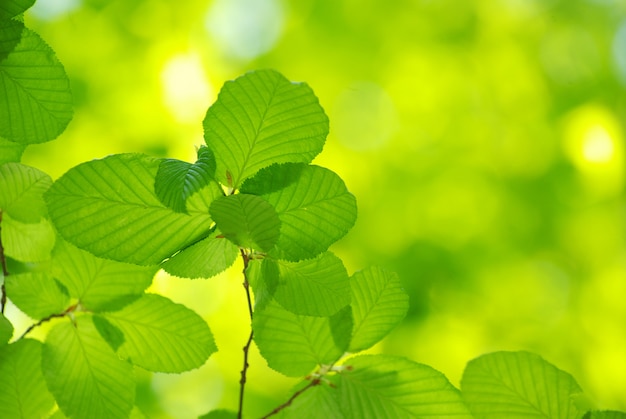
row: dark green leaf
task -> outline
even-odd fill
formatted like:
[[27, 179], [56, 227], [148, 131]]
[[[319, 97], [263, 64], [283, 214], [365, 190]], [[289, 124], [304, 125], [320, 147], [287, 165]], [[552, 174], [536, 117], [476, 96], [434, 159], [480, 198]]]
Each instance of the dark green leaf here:
[[8, 297], [19, 309], [32, 318], [38, 320], [47, 317], [52, 314], [61, 313], [68, 307], [69, 301], [69, 297], [56, 280], [49, 274], [42, 272], [30, 272], [14, 275], [10, 275], [5, 279], [5, 283]]
[[219, 409], [221, 410], [215, 410], [199, 417], [198, 419], [237, 419], [237, 413], [235, 412], [223, 409]]
[[125, 341], [125, 337], [120, 329], [113, 325], [105, 318], [99, 315], [93, 315], [93, 321], [94, 325], [100, 334], [116, 353], [118, 350]]
[[46, 174], [37, 169], [17, 163], [0, 164], [0, 209], [3, 213], [7, 213], [15, 220], [26, 223], [35, 223], [40, 221], [43, 216], [47, 214], [46, 205], [43, 198], [43, 193], [51, 186], [52, 182], [51, 178]]
[[0, 347], [1, 347], [7, 344], [13, 335], [14, 329], [12, 324], [4, 315], [0, 313]]
[[586, 413], [583, 417], [583, 419], [626, 419], [626, 412], [612, 411], [591, 411]]
[[22, 13], [32, 6], [35, 2], [35, 0], [3, 0], [0, 4], [0, 19], [9, 19], [14, 17]]

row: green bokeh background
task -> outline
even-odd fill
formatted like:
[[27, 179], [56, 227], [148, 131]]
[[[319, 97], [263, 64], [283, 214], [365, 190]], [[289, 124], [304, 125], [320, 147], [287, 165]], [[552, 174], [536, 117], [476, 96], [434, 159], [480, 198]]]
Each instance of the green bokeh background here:
[[[48, 172], [55, 179], [77, 163], [114, 153], [133, 152], [191, 160], [202, 141], [202, 118], [224, 82], [254, 68], [275, 68], [291, 79], [310, 83], [330, 117], [332, 131], [322, 154], [314, 161], [339, 173], [357, 198], [360, 214], [355, 228], [332, 249], [343, 258], [350, 273], [373, 263], [397, 271], [412, 300], [407, 320], [372, 351], [406, 356], [441, 370], [457, 386], [467, 360], [494, 350], [531, 350], [574, 375], [598, 408], [626, 410], [626, 264], [624, 178], [624, 136], [626, 125], [626, 2], [613, 0], [40, 0], [24, 20], [54, 48], [70, 76], [76, 104], [75, 118], [62, 136], [48, 144], [29, 146], [22, 161]], [[184, 281], [159, 274], [152, 289], [196, 309], [211, 325], [220, 349], [202, 369], [179, 375], [140, 373], [139, 405], [152, 418], [190, 418], [216, 407], [236, 409], [241, 353], [249, 329], [239, 265], [225, 274], [210, 280]], [[287, 399], [293, 381], [270, 371], [256, 351], [252, 355], [246, 406], [248, 417], [258, 417]]]

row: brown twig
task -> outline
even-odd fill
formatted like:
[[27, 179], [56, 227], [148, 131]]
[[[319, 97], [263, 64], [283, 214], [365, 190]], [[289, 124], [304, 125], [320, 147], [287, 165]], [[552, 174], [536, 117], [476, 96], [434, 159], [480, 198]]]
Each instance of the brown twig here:
[[38, 322], [33, 324], [25, 330], [25, 332], [20, 336], [19, 340], [23, 338], [35, 328], [55, 318], [59, 318], [67, 316], [70, 313], [76, 310], [78, 304], [74, 304], [61, 313], [52, 314], [47, 317], [42, 319]]
[[272, 411], [260, 419], [265, 419], [270, 417], [278, 413], [292, 404], [292, 403], [296, 398], [309, 389], [320, 384], [322, 380], [319, 378], [314, 378], [308, 385], [301, 389], [297, 391], [284, 403], [277, 407]]
[[[247, 375], [249, 350], [253, 340], [254, 332], [251, 324], [251, 331], [246, 344], [243, 348], [244, 355], [243, 366], [241, 371], [240, 388], [238, 411], [238, 419], [242, 419], [244, 394]], [[241, 248], [241, 254], [244, 265], [243, 271], [244, 281], [243, 285], [246, 292], [247, 302], [249, 313], [251, 323], [252, 322], [253, 316], [253, 311], [250, 290], [250, 285], [248, 280], [246, 271], [249, 263], [249, 255]]]
[[1, 237], [1, 233], [2, 217], [3, 213], [0, 209], [0, 262], [2, 266], [3, 278], [3, 282], [1, 286], [0, 307], [0, 313], [4, 314], [7, 299], [6, 292], [5, 284], [4, 282], [9, 274], [7, 267], [5, 255]]

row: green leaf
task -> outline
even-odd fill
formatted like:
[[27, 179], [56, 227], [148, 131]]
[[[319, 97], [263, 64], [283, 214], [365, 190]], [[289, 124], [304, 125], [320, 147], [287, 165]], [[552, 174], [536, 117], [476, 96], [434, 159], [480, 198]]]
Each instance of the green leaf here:
[[267, 201], [257, 196], [245, 194], [239, 194], [221, 197], [211, 204], [210, 212], [218, 228], [224, 236], [240, 247], [249, 248], [267, 252], [275, 245], [280, 233], [280, 221], [274, 209]]
[[56, 280], [49, 274], [42, 272], [31, 272], [8, 276], [5, 280], [7, 294], [11, 301], [23, 312], [35, 320], [39, 320], [47, 317], [53, 314], [61, 313], [68, 307], [69, 301], [69, 297], [66, 292]]
[[298, 262], [276, 261], [267, 259], [263, 262], [268, 265], [275, 264], [277, 268], [265, 267], [263, 280], [266, 282], [269, 292], [278, 303], [288, 310], [296, 314], [311, 316], [331, 316], [350, 303], [350, 285], [349, 278], [341, 260], [331, 252], [325, 252], [316, 258]]
[[160, 201], [166, 206], [177, 212], [187, 213], [187, 199], [195, 193], [205, 189], [210, 201], [224, 194], [214, 178], [215, 170], [215, 160], [211, 151], [206, 147], [201, 147], [198, 151], [198, 160], [194, 164], [174, 159], [165, 159], [160, 163], [155, 180], [155, 192]]
[[237, 413], [235, 412], [223, 409], [218, 409], [220, 410], [215, 410], [208, 413], [199, 417], [198, 419], [237, 419]]
[[3, 214], [1, 230], [0, 232], [5, 252], [5, 255], [22, 262], [41, 262], [50, 259], [50, 255], [55, 243], [55, 233], [53, 227], [47, 219], [43, 218], [37, 223], [31, 223], [27, 224], [19, 222], [7, 215]]
[[[0, 20], [0, 83], [0, 136], [12, 141], [24, 144], [40, 143], [52, 140], [64, 131], [73, 115], [72, 100], [68, 79], [63, 67], [50, 47], [35, 33], [16, 20]], [[21, 35], [19, 42], [15, 45], [15, 37]]]
[[46, 417], [54, 405], [54, 399], [46, 387], [41, 368], [42, 357], [41, 342], [29, 339], [23, 339], [0, 348], [0, 399], [0, 418], [15, 418], [28, 419]]
[[71, 297], [78, 299], [84, 308], [96, 312], [104, 310], [110, 310], [139, 297], [150, 284], [159, 267], [153, 266], [146, 267], [134, 265], [98, 258], [63, 241], [59, 240], [53, 252], [52, 267], [53, 276], [66, 286]]
[[11, 338], [13, 334], [14, 330], [12, 323], [3, 315], [5, 314], [0, 313], [0, 348], [8, 343]]
[[183, 278], [210, 278], [224, 271], [233, 264], [239, 253], [238, 247], [228, 240], [221, 236], [221, 232], [217, 231], [206, 238], [182, 250], [169, 259], [162, 263], [161, 267], [167, 272], [172, 275]]
[[183, 372], [199, 367], [217, 350], [211, 331], [205, 321], [197, 314], [184, 306], [177, 304], [162, 296], [153, 294], [147, 294], [119, 311], [102, 314], [111, 324], [121, 330], [125, 339], [118, 352], [123, 358], [127, 358], [134, 364], [151, 371], [160, 372]]
[[541, 418], [568, 419], [579, 418], [582, 414], [575, 405], [575, 397], [583, 392], [572, 376], [547, 362], [537, 355], [526, 352], [496, 352], [479, 357], [469, 362], [464, 372], [461, 384], [463, 397], [474, 415], [481, 418]]
[[14, 17], [22, 13], [32, 6], [35, 2], [35, 0], [4, 0], [0, 5], [0, 19], [9, 19]]
[[287, 376], [298, 377], [308, 374], [317, 366], [332, 364], [342, 356], [347, 348], [351, 329], [351, 315], [349, 307], [340, 311], [332, 317], [317, 317], [297, 315], [283, 308], [275, 302], [269, 304], [261, 310], [256, 310], [254, 314], [253, 327], [255, 341], [262, 355], [267, 361], [269, 366], [275, 370]]
[[51, 186], [52, 182], [51, 178], [46, 174], [37, 169], [17, 163], [7, 163], [0, 165], [0, 210], [5, 213], [9, 214], [15, 220], [26, 223], [35, 223], [40, 221], [43, 216], [47, 214], [46, 205], [43, 198], [43, 193]]
[[51, 329], [44, 345], [41, 364], [46, 381], [60, 408], [67, 417], [98, 419], [106, 419], [127, 418], [133, 406], [135, 397], [135, 384], [131, 364], [120, 360], [107, 343], [100, 335], [94, 325], [90, 316], [82, 315], [75, 318], [76, 325], [66, 320]]
[[311, 258], [328, 249], [328, 247], [346, 234], [355, 223], [357, 212], [356, 201], [353, 195], [349, 193], [340, 177], [330, 170], [320, 167], [294, 163], [274, 165], [261, 171], [242, 185], [242, 192], [260, 195], [274, 207], [281, 222], [280, 238], [272, 254], [278, 258], [294, 261]]
[[[338, 399], [339, 393], [337, 389], [322, 383], [307, 390], [296, 398], [288, 407], [282, 410], [276, 415], [276, 419], [317, 419], [321, 418], [328, 419], [344, 419], [345, 417], [341, 411]], [[306, 381], [299, 384], [298, 389], [300, 389], [310, 382]]]
[[433, 368], [404, 358], [385, 355], [362, 355], [346, 361], [347, 369], [334, 378], [339, 392], [339, 403], [346, 418], [408, 418], [471, 419], [472, 417], [462, 400], [459, 391], [451, 385], [445, 376]]
[[585, 414], [582, 419], [626, 419], [626, 412], [612, 411], [590, 411]]
[[373, 267], [355, 273], [350, 280], [352, 295], [352, 305], [354, 325], [350, 347], [350, 352], [356, 352], [364, 350], [372, 346], [388, 334], [405, 316], [409, 307], [408, 294], [404, 291], [396, 274], [377, 267]]
[[296, 162], [309, 163], [322, 150], [328, 131], [328, 119], [313, 92], [307, 84], [291, 82], [275, 70], [262, 70], [248, 73], [232, 81], [225, 83], [219, 94], [217, 101], [209, 108], [203, 123], [205, 140], [210, 149], [215, 153], [217, 166], [216, 177], [224, 184], [237, 189], [243, 180], [253, 175], [259, 170], [274, 163]]
[[177, 213], [163, 205], [154, 194], [154, 181], [160, 161], [141, 154], [120, 154], [81, 164], [73, 168], [55, 182], [45, 196], [51, 217], [59, 233], [71, 243], [100, 257], [141, 265], [156, 265], [182, 248], [207, 235], [211, 225], [209, 213], [192, 211], [187, 214]]
[[11, 162], [19, 162], [24, 151], [26, 147], [26, 145], [21, 144], [9, 141], [1, 137], [0, 138], [0, 164]]

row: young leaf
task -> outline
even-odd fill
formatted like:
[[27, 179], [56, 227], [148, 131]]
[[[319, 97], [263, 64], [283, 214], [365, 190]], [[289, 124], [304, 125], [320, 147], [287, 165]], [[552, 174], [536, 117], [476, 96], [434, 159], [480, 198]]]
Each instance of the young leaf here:
[[537, 355], [526, 352], [496, 352], [479, 357], [469, 362], [464, 372], [461, 384], [464, 399], [475, 416], [488, 419], [505, 417], [518, 418], [540, 418], [571, 419], [578, 418], [583, 414], [575, 405], [575, 397], [583, 392], [572, 376], [547, 362]]
[[241, 247], [254, 249], [266, 252], [272, 248], [278, 239], [280, 232], [280, 221], [274, 209], [267, 201], [257, 196], [245, 194], [239, 194], [221, 197], [211, 204], [210, 212], [218, 228], [226, 238]]
[[198, 151], [198, 160], [194, 164], [174, 159], [165, 159], [160, 163], [155, 180], [155, 192], [160, 201], [166, 206], [177, 212], [187, 213], [187, 199], [195, 193], [205, 189], [205, 193], [211, 201], [219, 196], [223, 195], [222, 190], [214, 179], [215, 169], [215, 160], [211, 151], [206, 147], [201, 147]]
[[55, 182], [45, 196], [51, 217], [59, 233], [71, 243], [100, 257], [141, 265], [156, 265], [180, 249], [206, 235], [210, 229], [211, 219], [208, 213], [191, 211], [187, 214], [177, 213], [161, 204], [154, 192], [154, 181], [160, 161], [141, 154], [123, 154], [83, 163], [73, 168]]
[[285, 375], [295, 377], [306, 375], [317, 366], [332, 364], [340, 358], [347, 348], [351, 326], [351, 316], [349, 306], [340, 311], [332, 317], [314, 317], [297, 315], [283, 308], [274, 301], [260, 310], [255, 311], [253, 323], [254, 339], [262, 355], [267, 361], [269, 366], [275, 370]]
[[224, 271], [233, 264], [239, 253], [238, 247], [228, 240], [221, 236], [221, 232], [217, 231], [206, 238], [182, 250], [162, 263], [161, 267], [170, 274], [178, 277], [187, 278], [210, 278]]
[[19, 162], [24, 151], [26, 147], [26, 145], [21, 144], [9, 141], [1, 137], [0, 138], [0, 164], [11, 162]]
[[304, 83], [292, 83], [275, 70], [264, 70], [247, 73], [233, 81], [225, 83], [219, 94], [217, 101], [209, 108], [203, 123], [205, 142], [215, 154], [217, 166], [216, 177], [224, 184], [237, 189], [245, 179], [253, 175], [259, 170], [274, 163], [297, 162], [309, 163], [322, 150], [328, 131], [328, 119], [310, 87]]
[[14, 17], [24, 12], [34, 4], [35, 0], [4, 0], [0, 5], [0, 19], [9, 19]]
[[8, 343], [11, 338], [13, 334], [14, 330], [12, 323], [3, 315], [5, 314], [0, 313], [0, 348]]
[[39, 222], [46, 213], [46, 205], [43, 198], [43, 193], [51, 186], [52, 182], [51, 178], [46, 174], [37, 169], [17, 163], [8, 163], [0, 165], [0, 210], [5, 213], [9, 214], [13, 219], [25, 223], [34, 223]]
[[76, 325], [66, 320], [51, 329], [47, 336], [42, 355], [42, 366], [45, 379], [61, 410], [69, 417], [100, 419], [108, 419], [127, 418], [133, 406], [135, 397], [135, 384], [131, 364], [120, 360], [107, 343], [100, 335], [94, 325], [89, 315], [76, 316]]
[[63, 67], [52, 50], [37, 34], [25, 27], [17, 20], [0, 20], [0, 82], [0, 96], [6, 99], [0, 101], [0, 136], [12, 141], [24, 144], [40, 143], [52, 140], [62, 133], [73, 116], [72, 101], [68, 78]]
[[2, 222], [2, 227], [0, 232], [5, 252], [5, 255], [22, 262], [41, 262], [50, 259], [50, 255], [55, 243], [55, 233], [50, 223], [47, 219], [43, 218], [37, 223], [27, 224], [19, 222], [7, 215], [3, 213]]
[[54, 405], [54, 399], [46, 387], [41, 368], [42, 357], [41, 342], [29, 339], [22, 339], [11, 344], [0, 347], [0, 398], [0, 418], [18, 418], [25, 419], [46, 417]]
[[54, 278], [45, 272], [29, 272], [15, 275], [11, 275], [5, 278], [5, 282], [7, 294], [12, 302], [23, 312], [32, 318], [38, 320], [47, 317], [52, 314], [61, 313], [66, 309], [69, 303], [69, 297]]
[[52, 265], [53, 276], [66, 286], [71, 297], [78, 299], [84, 308], [93, 311], [111, 310], [128, 301], [139, 297], [151, 283], [154, 275], [159, 268], [155, 266], [139, 266], [98, 258], [63, 241], [59, 240], [53, 252]]
[[462, 400], [459, 391], [451, 385], [444, 375], [430, 367], [404, 358], [385, 355], [363, 355], [345, 361], [351, 368], [334, 377], [339, 393], [339, 403], [345, 418], [410, 418], [471, 419], [472, 417]]
[[357, 352], [367, 349], [379, 341], [391, 331], [405, 316], [409, 307], [408, 294], [404, 291], [396, 274], [377, 267], [372, 267], [365, 270], [355, 273], [350, 280], [352, 300], [352, 306], [354, 325], [350, 347], [350, 352]]
[[262, 170], [255, 176], [247, 180], [242, 186], [242, 192], [259, 195], [266, 199], [275, 209], [281, 222], [280, 238], [272, 254], [277, 258], [296, 261], [314, 257], [327, 250], [329, 246], [345, 235], [355, 223], [357, 211], [355, 197], [349, 193], [340, 177], [330, 170], [321, 167], [295, 163], [288, 163], [281, 165], [274, 165]]
[[154, 294], [147, 294], [119, 311], [104, 313], [103, 317], [120, 330], [126, 339], [117, 352], [122, 357], [141, 367], [154, 372], [181, 372], [200, 367], [217, 348], [210, 330], [205, 321], [196, 313], [180, 304], [176, 304], [164, 297]]

